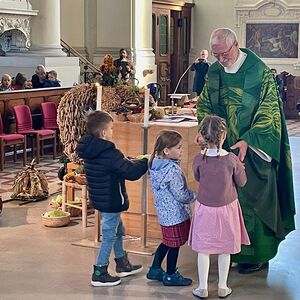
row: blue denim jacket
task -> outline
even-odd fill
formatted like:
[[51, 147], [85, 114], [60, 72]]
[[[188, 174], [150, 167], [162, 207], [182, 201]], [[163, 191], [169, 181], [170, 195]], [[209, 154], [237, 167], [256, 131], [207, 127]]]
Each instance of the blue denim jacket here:
[[188, 189], [184, 175], [179, 165], [179, 162], [175, 160], [154, 158], [150, 170], [150, 179], [154, 200], [154, 204], [156, 208], [159, 222], [162, 226], [169, 226], [178, 224], [190, 218], [191, 214], [191, 209], [189, 204], [196, 198], [196, 194]]

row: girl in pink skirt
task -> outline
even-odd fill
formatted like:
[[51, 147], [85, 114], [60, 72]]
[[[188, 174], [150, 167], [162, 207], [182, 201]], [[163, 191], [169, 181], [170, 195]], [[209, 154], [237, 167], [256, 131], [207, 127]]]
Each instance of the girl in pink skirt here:
[[189, 238], [189, 244], [194, 251], [198, 252], [198, 263], [199, 285], [193, 292], [194, 296], [204, 299], [208, 297], [208, 279], [210, 254], [218, 254], [218, 269], [219, 273], [218, 294], [219, 298], [224, 298], [228, 296], [232, 293], [232, 289], [227, 286], [227, 281], [230, 264], [230, 254], [234, 254], [241, 251], [241, 244], [249, 245], [250, 241], [245, 227], [241, 210], [238, 200], [236, 185], [243, 187], [247, 180], [245, 170], [243, 165], [235, 155], [224, 150], [222, 146], [225, 140], [227, 131], [225, 120], [217, 116], [207, 116], [202, 121], [200, 125], [200, 133], [203, 139], [206, 144], [206, 148], [196, 155], [193, 164], [193, 170], [195, 178], [199, 183], [199, 190]]

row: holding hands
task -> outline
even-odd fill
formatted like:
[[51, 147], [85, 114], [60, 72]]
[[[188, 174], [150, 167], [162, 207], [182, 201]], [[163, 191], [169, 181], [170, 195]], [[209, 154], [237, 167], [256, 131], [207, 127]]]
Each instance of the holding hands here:
[[248, 145], [247, 142], [246, 142], [242, 140], [238, 141], [237, 143], [230, 147], [233, 150], [238, 148], [239, 150], [238, 157], [241, 162], [243, 162], [246, 155], [247, 149], [248, 149]]
[[[232, 150], [239, 149], [238, 157], [241, 162], [243, 162], [247, 152], [248, 147], [248, 143], [245, 141], [241, 140], [229, 148]], [[199, 133], [198, 133], [195, 138], [194, 141], [195, 144], [199, 145], [201, 149], [204, 149], [206, 147], [206, 143], [201, 134]]]

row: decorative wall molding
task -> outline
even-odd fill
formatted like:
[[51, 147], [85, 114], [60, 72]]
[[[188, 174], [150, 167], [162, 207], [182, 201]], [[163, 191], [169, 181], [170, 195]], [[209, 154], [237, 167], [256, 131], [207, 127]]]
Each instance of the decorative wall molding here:
[[35, 16], [38, 14], [38, 10], [33, 10], [29, 0], [0, 0], [0, 55], [4, 55], [11, 52], [12, 53], [26, 51], [30, 48], [30, 20], [31, 16]]
[[0, 15], [0, 44], [3, 52], [16, 51], [21, 51], [28, 50], [30, 46], [30, 16], [4, 14]]
[[[258, 1], [255, 3], [249, 3], [250, 1], [244, 0], [240, 0], [236, 2], [235, 11], [235, 21], [236, 31], [239, 41], [241, 47], [245, 47], [246, 43], [246, 24], [263, 23], [296, 23], [300, 24], [300, 4], [289, 4], [283, 0], [272, 0], [274, 1], [264, 0]], [[299, 65], [300, 61], [300, 47], [298, 47], [298, 58], [265, 58], [264, 61], [270, 65], [275, 64], [281, 64], [286, 65], [290, 67], [293, 65]]]

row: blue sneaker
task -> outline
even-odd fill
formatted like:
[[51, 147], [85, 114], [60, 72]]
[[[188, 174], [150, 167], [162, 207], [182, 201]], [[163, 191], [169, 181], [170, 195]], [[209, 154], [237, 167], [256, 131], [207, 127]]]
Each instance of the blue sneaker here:
[[150, 266], [149, 271], [146, 275], [147, 279], [152, 280], [164, 281], [163, 280], [163, 278], [165, 274], [165, 271], [161, 268], [155, 268], [151, 267]]
[[187, 286], [192, 284], [192, 280], [188, 278], [183, 277], [177, 270], [174, 274], [170, 275], [166, 273], [165, 274], [163, 278], [163, 284], [166, 286]]

